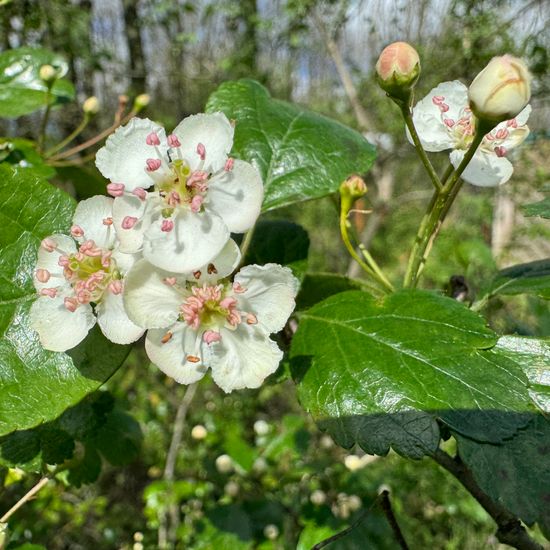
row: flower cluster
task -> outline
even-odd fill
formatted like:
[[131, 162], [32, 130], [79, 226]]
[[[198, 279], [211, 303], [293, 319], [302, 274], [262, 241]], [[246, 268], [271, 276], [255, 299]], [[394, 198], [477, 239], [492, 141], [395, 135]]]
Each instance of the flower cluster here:
[[44, 239], [39, 250], [34, 280], [39, 296], [31, 308], [31, 322], [45, 349], [64, 352], [80, 343], [97, 321], [104, 335], [114, 343], [127, 344], [140, 338], [147, 329], [146, 350], [153, 363], [180, 383], [189, 384], [201, 379], [210, 367], [215, 382], [226, 391], [258, 387], [278, 366], [283, 354], [269, 335], [281, 330], [294, 308], [297, 282], [289, 269], [275, 264], [246, 266], [230, 279], [241, 260], [240, 250], [229, 233], [243, 233], [253, 226], [260, 212], [263, 195], [261, 176], [253, 165], [228, 157], [233, 141], [233, 126], [222, 113], [194, 115], [183, 120], [167, 138], [163, 128], [149, 120], [135, 118], [115, 132], [97, 154], [96, 165], [110, 181], [107, 189], [112, 198], [99, 195], [78, 204], [69, 236], [58, 234]]

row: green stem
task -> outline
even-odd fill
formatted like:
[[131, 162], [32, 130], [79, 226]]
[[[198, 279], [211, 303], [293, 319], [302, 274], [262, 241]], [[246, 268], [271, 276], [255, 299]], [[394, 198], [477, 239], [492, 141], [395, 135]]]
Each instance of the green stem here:
[[51, 109], [51, 98], [52, 100], [51, 88], [49, 85], [48, 87], [45, 99], [46, 107], [41, 123], [39, 132], [38, 145], [38, 150], [41, 154], [44, 146], [45, 138], [46, 128], [50, 113]]
[[242, 241], [240, 246], [241, 258], [241, 262], [239, 267], [242, 266], [245, 260], [245, 257], [252, 241], [253, 236], [255, 228], [255, 225], [249, 229], [246, 233]]
[[460, 177], [472, 158], [483, 139], [486, 132], [478, 131], [458, 168], [451, 174], [443, 189], [435, 191], [427, 210], [420, 224], [411, 253], [404, 281], [404, 287], [416, 287], [420, 275], [429, 255], [433, 243], [448, 212], [461, 188], [463, 182]]
[[[349, 253], [352, 257], [368, 275], [381, 285], [384, 288], [385, 292], [393, 292], [393, 287], [382, 273], [380, 269], [369, 254], [364, 258], [368, 261], [369, 257], [376, 266], [375, 270], [373, 266], [366, 264], [357, 253], [349, 238], [348, 227], [349, 222], [344, 208], [341, 210], [340, 217], [340, 230], [343, 241]], [[362, 252], [365, 256], [366, 249], [363, 246]]]
[[76, 129], [68, 136], [56, 145], [51, 148], [45, 152], [45, 157], [49, 157], [58, 151], [62, 149], [71, 142], [85, 129], [89, 122], [90, 118], [88, 115], [84, 115], [83, 119]]
[[443, 186], [421, 143], [420, 139], [415, 128], [410, 109], [408, 105], [404, 104], [400, 106], [402, 114], [420, 159], [424, 166], [429, 176], [432, 183], [437, 191], [442, 191]]

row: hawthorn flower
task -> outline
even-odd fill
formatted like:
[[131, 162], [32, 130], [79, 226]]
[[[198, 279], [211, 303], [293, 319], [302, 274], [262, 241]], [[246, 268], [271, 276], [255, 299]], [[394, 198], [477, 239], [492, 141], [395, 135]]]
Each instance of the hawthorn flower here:
[[137, 262], [128, 275], [124, 293], [124, 301], [129, 317], [137, 324], [148, 329], [145, 346], [149, 358], [164, 372], [180, 383], [191, 384], [201, 379], [210, 367], [215, 382], [226, 392], [238, 389], [259, 387], [265, 378], [277, 369], [283, 354], [274, 341], [269, 338], [270, 334], [281, 330], [294, 309], [297, 281], [288, 268], [274, 264], [246, 266], [238, 272], [232, 283], [226, 278], [234, 271], [240, 260], [239, 248], [230, 239], [223, 250], [212, 262], [191, 274], [185, 275], [159, 270], [143, 259]]
[[101, 195], [79, 202], [74, 215], [71, 236], [56, 233], [44, 239], [39, 247], [34, 279], [34, 284], [39, 296], [32, 306], [30, 313], [31, 326], [38, 334], [44, 348], [53, 351], [63, 351], [73, 348], [82, 341], [97, 321], [104, 335], [110, 340], [119, 344], [128, 344], [138, 339], [145, 330], [134, 324], [125, 313], [122, 296], [125, 274], [135, 261], [134, 256], [120, 252], [113, 227], [112, 210], [113, 199]]
[[230, 233], [243, 233], [253, 226], [259, 214], [263, 197], [263, 187], [259, 171], [249, 163], [228, 157], [233, 141], [234, 128], [223, 113], [193, 115], [184, 119], [167, 138], [164, 129], [150, 120], [135, 118], [115, 132], [97, 153], [96, 164], [104, 176], [110, 179], [108, 192], [116, 197], [113, 209], [114, 225], [120, 240], [121, 252], [132, 253], [142, 250], [144, 258], [157, 267], [174, 272], [183, 273], [195, 270], [211, 261], [227, 243]]
[[[476, 128], [476, 120], [468, 104], [468, 88], [459, 81], [442, 82], [416, 105], [413, 112], [413, 121], [425, 151], [435, 152], [451, 149], [450, 160], [455, 169], [459, 165], [473, 140]], [[513, 173], [513, 166], [506, 157], [508, 151], [523, 142], [529, 133], [526, 123], [532, 108], [528, 105], [514, 118], [502, 122], [486, 135], [477, 151], [463, 173], [462, 178], [469, 183], [479, 186], [498, 186], [508, 181]], [[412, 140], [407, 130], [407, 136], [412, 144]]]

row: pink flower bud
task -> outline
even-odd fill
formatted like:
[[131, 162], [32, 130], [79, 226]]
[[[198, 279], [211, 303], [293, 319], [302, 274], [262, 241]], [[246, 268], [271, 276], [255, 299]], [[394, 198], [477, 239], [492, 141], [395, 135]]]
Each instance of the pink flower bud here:
[[471, 108], [478, 119], [490, 122], [494, 125], [517, 116], [528, 104], [531, 94], [530, 86], [531, 76], [525, 64], [522, 60], [509, 55], [494, 57], [489, 63], [475, 78], [469, 88], [468, 94]]
[[382, 52], [376, 64], [376, 70], [380, 86], [392, 97], [404, 100], [410, 98], [411, 90], [417, 82], [420, 72], [420, 60], [417, 52], [412, 46], [405, 42], [395, 42], [386, 47]]

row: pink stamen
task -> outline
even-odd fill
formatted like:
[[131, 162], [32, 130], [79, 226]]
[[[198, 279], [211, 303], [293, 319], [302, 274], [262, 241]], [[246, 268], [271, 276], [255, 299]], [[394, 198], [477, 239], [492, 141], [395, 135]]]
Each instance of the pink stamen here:
[[256, 315], [252, 314], [253, 313], [248, 313], [246, 317], [246, 321], [248, 325], [254, 325], [258, 323], [258, 319], [257, 319]]
[[45, 269], [37, 269], [35, 275], [37, 280], [41, 283], [47, 283], [51, 276], [49, 271]]
[[240, 283], [236, 282], [233, 283], [233, 288], [234, 292], [239, 294], [242, 293], [246, 292], [246, 288], [242, 287], [242, 286]]
[[107, 268], [110, 266], [112, 253], [111, 251], [107, 251], [102, 253], [101, 263], [102, 267]]
[[204, 199], [201, 195], [197, 195], [192, 198], [191, 203], [191, 208], [192, 212], [197, 213], [200, 211]]
[[209, 345], [212, 343], [217, 342], [221, 340], [221, 336], [220, 333], [212, 330], [205, 331], [202, 338], [205, 343]]
[[177, 281], [176, 277], [167, 277], [163, 279], [163, 281], [164, 283], [169, 286], [173, 286], [175, 285]]
[[455, 121], [451, 119], [448, 118], [443, 120], [444, 124], [448, 127], [451, 128], [455, 125]]
[[145, 200], [147, 196], [147, 193], [144, 188], [138, 187], [132, 191], [132, 194], [136, 196], [142, 200], [143, 201]]
[[55, 298], [57, 294], [57, 289], [55, 288], [44, 288], [40, 290], [39, 294], [42, 296], [47, 296], [51, 298]]
[[76, 300], [81, 304], [86, 304], [90, 302], [91, 300], [91, 293], [87, 290], [82, 289], [84, 290], [79, 290], [76, 295]]
[[52, 251], [56, 250], [57, 244], [53, 239], [49, 238], [46, 238], [41, 241], [41, 244], [42, 248], [49, 252], [54, 252]]
[[130, 216], [126, 216], [122, 221], [121, 226], [124, 229], [128, 230], [133, 228], [137, 222], [138, 221], [137, 217]]
[[517, 120], [514, 118], [515, 119], [508, 120], [506, 123], [507, 127], [517, 128], [518, 126]]
[[229, 309], [233, 308], [237, 304], [237, 300], [233, 297], [227, 297], [220, 301], [220, 307], [224, 309]]
[[445, 97], [443, 96], [433, 96], [432, 101], [434, 104], [438, 105], [442, 103], [444, 101]]
[[230, 171], [233, 169], [234, 163], [234, 159], [232, 158], [228, 158], [225, 163], [224, 170], [226, 171]]
[[95, 247], [89, 247], [84, 251], [84, 255], [90, 257], [99, 257], [103, 255], [103, 251], [99, 248], [94, 246]]
[[80, 226], [76, 225], [73, 225], [70, 230], [71, 235], [76, 238], [82, 237], [84, 235], [84, 231], [83, 230]]
[[173, 230], [174, 226], [174, 222], [173, 221], [168, 219], [164, 219], [162, 222], [161, 227], [161, 231], [165, 232], [169, 232]]
[[125, 185], [121, 183], [111, 183], [107, 185], [107, 193], [112, 196], [115, 197], [119, 197], [123, 195], [125, 189]]
[[444, 113], [448, 111], [449, 111], [450, 108], [449, 105], [445, 104], [446, 103], [442, 103], [438, 105], [438, 106], [441, 112]]
[[78, 305], [76, 298], [69, 297], [65, 297], [64, 300], [64, 305], [67, 310], [71, 312], [73, 312], [77, 309]]
[[109, 283], [108, 288], [113, 294], [118, 295], [122, 293], [123, 289], [123, 284], [121, 280], [114, 280]]
[[146, 136], [146, 144], [152, 146], [156, 146], [160, 145], [160, 140], [156, 132], [152, 132]]
[[202, 274], [200, 270], [198, 270], [193, 272], [193, 277], [198, 280], [198, 278], [199, 280]]
[[88, 250], [90, 250], [97, 248], [96, 247], [95, 242], [92, 240], [87, 240], [81, 244], [79, 252], [85, 255]]
[[146, 170], [151, 172], [159, 169], [161, 165], [161, 161], [158, 159], [147, 159], [146, 162], [147, 167]]
[[175, 191], [173, 191], [169, 194], [167, 202], [169, 206], [174, 207], [175, 207], [181, 203], [181, 199], [180, 194]]
[[205, 146], [201, 143], [200, 142], [197, 146], [197, 147], [196, 151], [202, 161], [204, 161], [206, 156], [206, 151]]
[[501, 146], [498, 146], [494, 148], [494, 152], [496, 153], [497, 157], [505, 157], [507, 153], [507, 149], [505, 147]]
[[506, 129], [499, 129], [496, 133], [496, 138], [499, 139], [504, 139], [509, 136], [509, 131]]
[[170, 134], [167, 139], [168, 139], [168, 143], [170, 147], [179, 147], [182, 145], [181, 144], [178, 138], [175, 134]]
[[59, 257], [58, 261], [58, 265], [61, 267], [68, 267], [69, 263], [69, 257], [65, 255], [63, 255]]
[[102, 220], [103, 225], [110, 226], [113, 224], [113, 218], [111, 217], [107, 217]]

